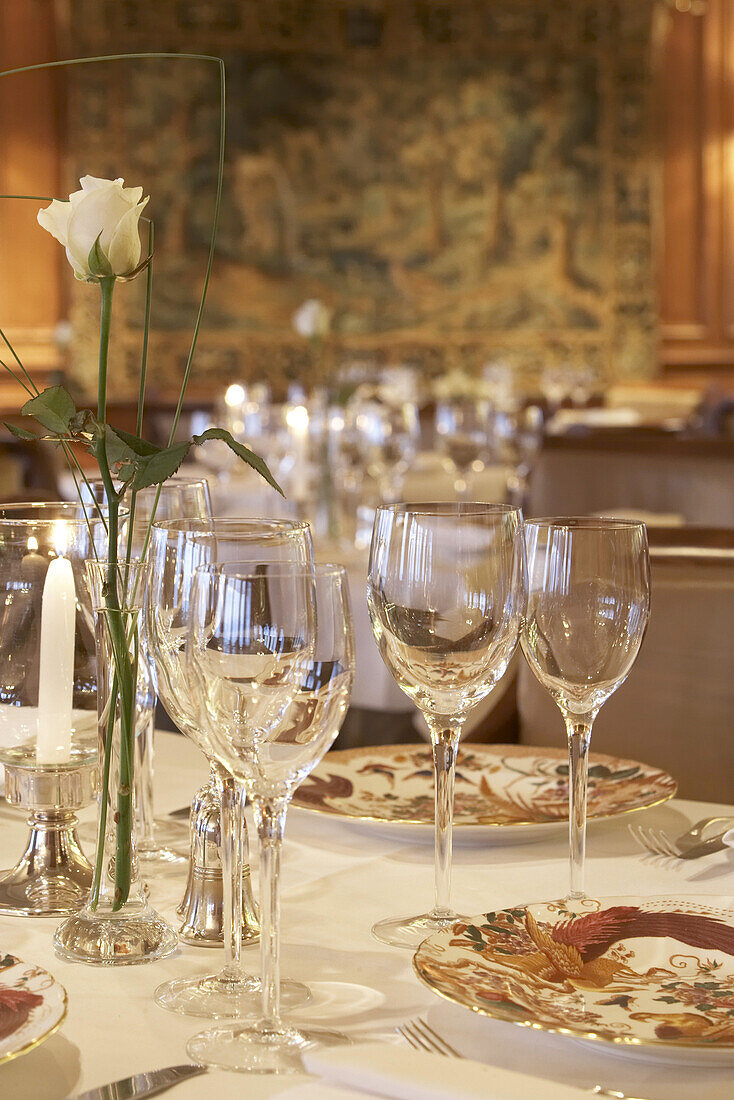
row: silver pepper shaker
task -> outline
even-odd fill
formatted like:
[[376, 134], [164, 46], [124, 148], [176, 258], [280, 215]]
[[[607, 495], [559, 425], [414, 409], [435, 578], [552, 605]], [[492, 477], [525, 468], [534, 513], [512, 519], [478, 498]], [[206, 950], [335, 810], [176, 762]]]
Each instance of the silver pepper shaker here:
[[[223, 942], [223, 879], [220, 853], [221, 833], [221, 784], [214, 778], [202, 787], [193, 799], [190, 818], [191, 842], [189, 872], [184, 895], [177, 911], [183, 919], [178, 935], [184, 942], [196, 946], [220, 946]], [[251, 886], [247, 840], [245, 832], [245, 855], [243, 875], [242, 942], [249, 944], [259, 939], [259, 924]]]

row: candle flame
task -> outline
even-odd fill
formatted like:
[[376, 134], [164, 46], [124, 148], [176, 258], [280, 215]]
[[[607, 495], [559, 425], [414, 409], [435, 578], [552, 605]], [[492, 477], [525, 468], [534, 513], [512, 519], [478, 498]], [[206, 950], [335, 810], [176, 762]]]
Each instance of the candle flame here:
[[243, 387], [238, 384], [232, 384], [226, 389], [224, 400], [228, 407], [235, 407], [244, 403], [246, 394]]
[[37, 539], [33, 536], [29, 536], [27, 542], [27, 548], [29, 552], [38, 551], [38, 543]]
[[302, 405], [296, 405], [287, 410], [286, 417], [286, 422], [289, 427], [297, 431], [304, 432], [307, 430], [309, 422], [309, 416], [307, 408]]
[[54, 526], [54, 548], [57, 556], [61, 557], [65, 556], [68, 546], [68, 533], [67, 524], [62, 521], [58, 521]]

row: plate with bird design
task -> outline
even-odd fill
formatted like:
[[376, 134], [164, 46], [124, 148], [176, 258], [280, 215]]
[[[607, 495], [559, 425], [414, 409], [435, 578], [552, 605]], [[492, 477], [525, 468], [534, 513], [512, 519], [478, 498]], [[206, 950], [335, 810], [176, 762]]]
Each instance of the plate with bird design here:
[[[460, 746], [457, 756], [454, 808], [454, 835], [456, 843], [517, 843], [540, 840], [568, 829], [568, 750], [514, 745], [479, 745], [467, 743]], [[431, 750], [428, 745], [377, 746], [330, 752], [296, 791], [293, 806], [375, 828], [401, 841], [433, 843], [434, 800]], [[591, 823], [646, 809], [674, 797], [678, 784], [668, 773], [646, 764], [591, 752], [589, 766], [588, 819]]]
[[412, 960], [418, 977], [437, 994], [472, 1011], [506, 1022], [595, 1043], [609, 1052], [657, 1061], [717, 1065], [734, 1064], [734, 897], [678, 896], [649, 898], [621, 897], [540, 903], [481, 914], [424, 940]]
[[21, 961], [14, 955], [0, 951], [0, 1064], [32, 1050], [56, 1031], [63, 1021], [67, 1012], [67, 992], [46, 969]]

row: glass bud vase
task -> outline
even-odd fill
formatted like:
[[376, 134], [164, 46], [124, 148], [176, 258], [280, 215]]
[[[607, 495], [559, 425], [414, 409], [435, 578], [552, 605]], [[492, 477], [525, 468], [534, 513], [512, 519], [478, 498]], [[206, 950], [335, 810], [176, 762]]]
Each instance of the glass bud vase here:
[[173, 952], [178, 942], [176, 933], [149, 903], [139, 875], [136, 842], [135, 788], [134, 780], [135, 738], [140, 700], [145, 698], [143, 657], [139, 644], [147, 565], [139, 562], [106, 563], [87, 562], [87, 574], [94, 612], [97, 650], [98, 719], [102, 772], [96, 856], [93, 863], [94, 876], [89, 899], [84, 909], [63, 921], [55, 932], [54, 945], [57, 955], [67, 960], [103, 966], [130, 965], [161, 958]]

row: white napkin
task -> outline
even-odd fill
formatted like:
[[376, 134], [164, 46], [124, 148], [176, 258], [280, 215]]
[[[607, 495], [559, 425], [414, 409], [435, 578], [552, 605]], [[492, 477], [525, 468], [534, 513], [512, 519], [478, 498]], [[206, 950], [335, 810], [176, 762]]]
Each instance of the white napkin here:
[[330, 1086], [320, 1081], [311, 1081], [295, 1086], [291, 1085], [282, 1091], [278, 1091], [275, 1095], [282, 1100], [364, 1100], [365, 1093]]
[[734, 828], [727, 831], [724, 835], [722, 839], [723, 843], [728, 846], [734, 848]]
[[[322, 1078], [326, 1083], [356, 1088], [367, 1094], [399, 1100], [528, 1100], [528, 1075], [497, 1068], [470, 1060], [419, 1052], [397, 1045], [382, 1043], [364, 1043], [356, 1045], [304, 1053], [303, 1061], [307, 1071]], [[546, 1100], [581, 1100], [588, 1097], [588, 1092], [561, 1084], [539, 1079], [537, 1095]]]

